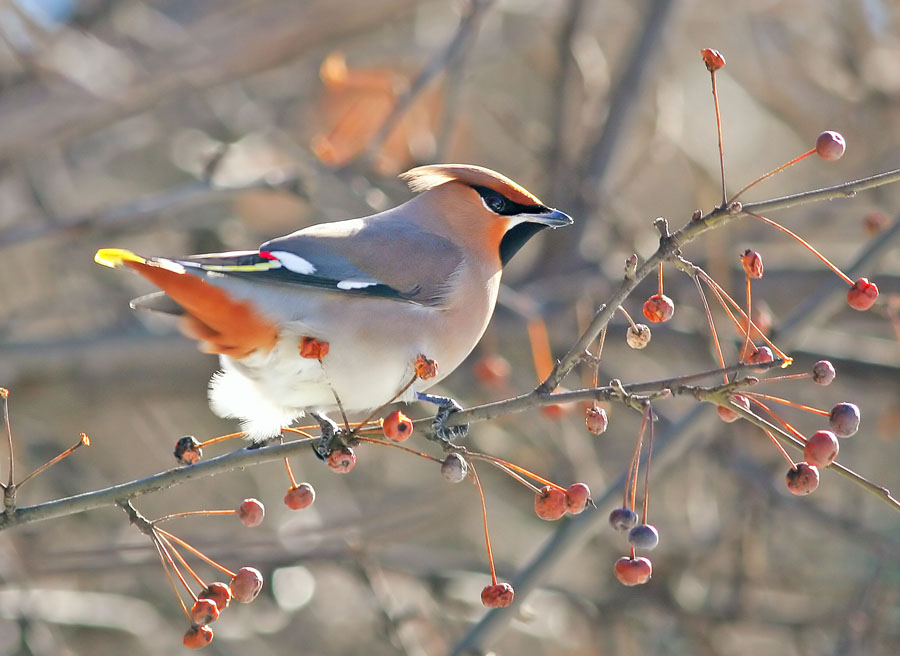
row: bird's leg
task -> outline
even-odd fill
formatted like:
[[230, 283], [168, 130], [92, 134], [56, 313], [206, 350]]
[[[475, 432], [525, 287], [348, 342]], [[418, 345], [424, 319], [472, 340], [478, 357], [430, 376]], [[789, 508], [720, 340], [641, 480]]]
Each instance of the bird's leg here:
[[447, 443], [451, 443], [455, 440], [465, 438], [470, 430], [468, 424], [446, 426], [447, 419], [454, 413], [462, 410], [461, 406], [451, 398], [418, 392], [416, 396], [417, 400], [430, 403], [438, 406], [438, 411], [432, 423], [432, 429], [436, 440]]
[[321, 436], [319, 440], [312, 445], [314, 451], [317, 457], [322, 460], [327, 460], [333, 450], [335, 445], [340, 439], [341, 435], [344, 431], [332, 420], [323, 413], [309, 413], [319, 424], [321, 431]]

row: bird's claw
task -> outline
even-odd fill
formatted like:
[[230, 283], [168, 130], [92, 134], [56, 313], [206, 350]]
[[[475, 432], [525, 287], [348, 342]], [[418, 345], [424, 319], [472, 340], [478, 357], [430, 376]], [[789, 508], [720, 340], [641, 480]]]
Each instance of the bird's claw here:
[[469, 431], [469, 424], [451, 425], [446, 425], [447, 420], [455, 413], [464, 409], [452, 398], [418, 393], [418, 400], [438, 405], [438, 410], [432, 422], [432, 435], [428, 438], [451, 445], [454, 441], [466, 438]]
[[321, 432], [321, 437], [311, 445], [315, 454], [320, 460], [327, 461], [334, 449], [335, 445], [339, 442], [344, 431], [332, 420], [325, 415], [320, 413], [309, 413], [319, 424]]

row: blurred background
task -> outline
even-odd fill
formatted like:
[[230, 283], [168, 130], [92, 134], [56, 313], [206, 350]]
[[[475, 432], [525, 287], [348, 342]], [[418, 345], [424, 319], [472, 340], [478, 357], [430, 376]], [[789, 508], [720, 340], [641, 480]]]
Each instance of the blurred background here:
[[[205, 389], [217, 363], [176, 333], [172, 322], [130, 311], [127, 300], [150, 290], [140, 278], [94, 265], [94, 250], [114, 246], [167, 255], [247, 248], [309, 224], [378, 212], [410, 197], [395, 175], [422, 162], [467, 162], [496, 168], [576, 219], [576, 226], [537, 237], [510, 265], [495, 320], [478, 349], [440, 388], [467, 406], [524, 393], [538, 381], [529, 337], [545, 326], [556, 358], [569, 349], [584, 322], [620, 280], [627, 255], [650, 256], [658, 242], [652, 219], [665, 215], [674, 230], [721, 199], [710, 79], [697, 51], [714, 46], [728, 59], [718, 76], [729, 190], [809, 149], [822, 129], [843, 132], [849, 149], [838, 163], [809, 159], [746, 194], [745, 202], [821, 187], [900, 167], [900, 15], [890, 0], [639, 1], [531, 0], [7, 0], [0, 6], [0, 385], [8, 388], [20, 475], [88, 433], [94, 443], [20, 491], [22, 506], [142, 477], [172, 467], [171, 445], [184, 433], [203, 439], [237, 429], [209, 412]], [[478, 499], [472, 486], [446, 484], [432, 463], [389, 449], [363, 447], [352, 475], [336, 477], [310, 454], [293, 460], [295, 473], [319, 491], [313, 508], [291, 513], [280, 502], [289, 482], [277, 462], [179, 486], [135, 502], [148, 518], [186, 509], [234, 507], [245, 496], [267, 503], [267, 521], [252, 531], [229, 519], [184, 519], [170, 529], [232, 569], [251, 564], [264, 572], [268, 586], [256, 603], [226, 611], [206, 653], [420, 655], [459, 653], [610, 655], [655, 654], [896, 655], [900, 638], [900, 517], [894, 509], [829, 471], [809, 498], [793, 498], [784, 489], [785, 462], [764, 436], [747, 424], [722, 424], [713, 408], [678, 399], [659, 403], [650, 518], [662, 535], [650, 584], [625, 589], [611, 572], [626, 543], [605, 524], [640, 425], [638, 414], [612, 404], [609, 430], [599, 438], [585, 432], [582, 407], [529, 412], [472, 427], [471, 445], [562, 482], [586, 481], [599, 501], [599, 510], [551, 524], [534, 516], [531, 493], [497, 471], [480, 467], [499, 576], [521, 582], [515, 606], [484, 621], [478, 593], [489, 582]], [[782, 234], [746, 219], [688, 246], [684, 254], [742, 299], [741, 251], [753, 247], [765, 257], [766, 277], [754, 284], [754, 308], [801, 372], [823, 357], [836, 363], [838, 378], [829, 388], [801, 380], [765, 388], [822, 409], [847, 399], [862, 407], [862, 429], [841, 444], [840, 461], [883, 486], [900, 489], [900, 351], [897, 340], [900, 186], [773, 213], [837, 263], [877, 281], [886, 302], [867, 314], [851, 311], [831, 272]], [[147, 539], [111, 508], [4, 532], [0, 541], [0, 654], [178, 654], [187, 624]], [[624, 346], [624, 319], [616, 318], [605, 348], [599, 381], [639, 382], [697, 372], [716, 366], [705, 319], [693, 282], [671, 269], [665, 285], [678, 310], [640, 353]], [[824, 426], [816, 416], [786, 410], [785, 417], [806, 434]], [[728, 360], [734, 363], [739, 341], [717, 312]], [[648, 279], [625, 307], [636, 316], [656, 285]], [[586, 382], [574, 373], [564, 384], [573, 389]], [[409, 414], [425, 418], [433, 409], [414, 406]]]

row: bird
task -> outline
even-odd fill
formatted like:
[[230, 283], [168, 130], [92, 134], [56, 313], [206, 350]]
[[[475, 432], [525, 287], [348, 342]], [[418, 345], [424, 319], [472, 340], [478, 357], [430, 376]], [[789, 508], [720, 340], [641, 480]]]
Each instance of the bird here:
[[[130, 301], [132, 308], [178, 315], [180, 332], [197, 341], [202, 351], [219, 355], [221, 369], [209, 381], [209, 404], [219, 417], [239, 420], [245, 436], [257, 444], [278, 437], [284, 427], [309, 413], [331, 437], [338, 428], [327, 414], [371, 411], [392, 402], [428, 401], [439, 406], [433, 429], [444, 440], [465, 434], [466, 427], [442, 425], [459, 406], [454, 400], [425, 393], [461, 364], [483, 336], [496, 305], [503, 267], [529, 239], [542, 230], [572, 224], [572, 217], [548, 206], [517, 183], [488, 168], [465, 164], [437, 164], [417, 167], [400, 175], [415, 195], [404, 204], [369, 216], [313, 225], [263, 243], [258, 249], [174, 257], [145, 257], [123, 248], [98, 249], [94, 259], [103, 266], [132, 269], [160, 290]], [[429, 377], [415, 375], [425, 363], [430, 365]], [[319, 455], [325, 457], [331, 451], [323, 437]]]

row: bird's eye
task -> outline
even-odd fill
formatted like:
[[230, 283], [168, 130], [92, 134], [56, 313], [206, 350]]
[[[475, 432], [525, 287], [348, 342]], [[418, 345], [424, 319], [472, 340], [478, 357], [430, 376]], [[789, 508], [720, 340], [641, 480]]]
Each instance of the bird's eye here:
[[501, 215], [506, 207], [506, 199], [497, 194], [491, 194], [485, 198], [485, 203], [490, 210]]

